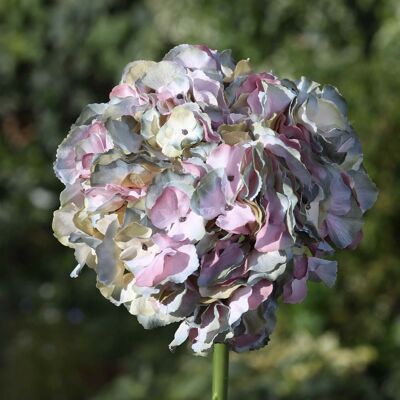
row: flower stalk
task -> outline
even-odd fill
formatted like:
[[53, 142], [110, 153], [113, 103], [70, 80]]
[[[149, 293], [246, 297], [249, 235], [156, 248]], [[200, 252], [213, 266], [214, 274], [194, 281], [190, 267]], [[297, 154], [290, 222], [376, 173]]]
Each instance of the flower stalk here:
[[227, 400], [228, 387], [229, 365], [229, 350], [227, 344], [219, 343], [214, 344], [213, 357], [212, 389], [212, 400]]

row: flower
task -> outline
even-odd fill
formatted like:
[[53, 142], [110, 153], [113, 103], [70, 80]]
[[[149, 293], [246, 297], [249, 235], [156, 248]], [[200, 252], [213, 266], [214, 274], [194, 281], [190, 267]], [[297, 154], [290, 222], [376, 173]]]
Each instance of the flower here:
[[363, 214], [376, 202], [377, 190], [365, 171], [360, 143], [348, 119], [346, 102], [334, 87], [321, 85], [303, 78], [297, 81], [282, 80], [270, 73], [253, 73], [248, 60], [234, 63], [228, 51], [219, 52], [204, 46], [180, 45], [171, 50], [161, 62], [137, 61], [128, 64], [118, 85], [111, 90], [109, 103], [87, 105], [56, 153], [55, 172], [66, 188], [60, 195], [61, 206], [54, 214], [53, 227], [55, 235], [62, 244], [74, 249], [78, 264], [70, 276], [77, 277], [85, 265], [95, 270], [100, 293], [116, 305], [123, 304], [146, 329], [177, 322], [181, 323], [169, 347], [173, 348], [188, 340], [195, 354], [206, 354], [215, 342], [226, 342], [232, 350], [240, 352], [262, 347], [267, 343], [275, 324], [275, 312], [279, 298], [288, 303], [297, 303], [305, 299], [310, 281], [321, 282], [330, 288], [336, 280], [337, 264], [330, 258], [335, 248], [354, 248], [362, 238]]

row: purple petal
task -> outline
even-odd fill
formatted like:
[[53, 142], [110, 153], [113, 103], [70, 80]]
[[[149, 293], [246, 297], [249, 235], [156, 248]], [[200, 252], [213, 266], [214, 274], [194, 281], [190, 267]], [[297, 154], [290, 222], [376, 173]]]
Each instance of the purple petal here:
[[218, 280], [223, 280], [227, 278], [232, 271], [234, 269], [243, 264], [245, 258], [243, 251], [237, 243], [232, 243], [228, 241], [219, 241], [216, 246], [214, 251], [203, 256], [198, 281], [199, 286], [209, 286]]
[[303, 301], [307, 294], [308, 267], [307, 257], [304, 256], [300, 257], [295, 257], [294, 261], [293, 272], [293, 279], [284, 285], [283, 298], [284, 302], [292, 304], [298, 303]]
[[344, 182], [341, 175], [336, 171], [332, 171], [330, 186], [330, 192], [331, 194], [329, 206], [329, 211], [336, 215], [343, 215], [347, 214], [350, 210], [351, 206], [350, 197], [351, 199], [351, 191], [349, 187]]
[[326, 286], [331, 287], [333, 286], [336, 280], [337, 270], [337, 261], [326, 260], [314, 257], [308, 257], [308, 266], [310, 274], [310, 278], [317, 281], [322, 281]]
[[289, 282], [284, 286], [283, 299], [285, 303], [294, 304], [302, 302], [305, 298], [307, 294], [307, 277], [300, 279], [294, 279], [293, 281]]
[[191, 207], [193, 211], [207, 220], [212, 220], [224, 212], [226, 201], [221, 188], [221, 179], [214, 170], [202, 178], [191, 199]]
[[357, 200], [360, 205], [362, 211], [364, 212], [370, 208], [376, 201], [378, 194], [376, 186], [371, 180], [368, 175], [363, 169], [356, 171], [350, 171], [349, 173], [351, 176], [353, 182], [353, 186], [357, 196]]
[[353, 205], [352, 210], [347, 215], [341, 216], [337, 216], [329, 212], [326, 218], [326, 224], [329, 236], [334, 243], [336, 245], [341, 248], [349, 247], [356, 237], [358, 233], [362, 228], [363, 224], [361, 212], [357, 206]]

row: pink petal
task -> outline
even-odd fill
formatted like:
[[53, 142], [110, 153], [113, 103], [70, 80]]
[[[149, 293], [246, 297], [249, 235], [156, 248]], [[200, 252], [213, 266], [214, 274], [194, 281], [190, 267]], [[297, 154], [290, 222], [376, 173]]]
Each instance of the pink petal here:
[[115, 97], [123, 98], [128, 97], [134, 97], [138, 96], [138, 93], [136, 89], [132, 86], [128, 84], [124, 83], [123, 83], [114, 87], [110, 93], [110, 98]]
[[190, 201], [188, 196], [185, 193], [174, 187], [166, 187], [163, 191], [150, 211], [149, 216], [153, 224], [160, 229], [164, 229], [170, 226], [170, 225], [186, 215], [189, 209], [189, 205]]
[[214, 106], [218, 106], [218, 102], [217, 98], [220, 90], [221, 90], [221, 84], [217, 81], [210, 78], [201, 70], [196, 70], [188, 74], [190, 78], [194, 97], [197, 102], [201, 102], [210, 105]]
[[247, 101], [250, 107], [252, 112], [257, 115], [260, 115], [262, 112], [262, 106], [258, 95], [259, 93], [259, 91], [257, 90], [253, 90], [249, 95], [247, 99]]
[[254, 310], [263, 302], [267, 299], [272, 292], [273, 286], [271, 282], [267, 280], [261, 280], [252, 287], [248, 286], [237, 289], [230, 298], [229, 303], [230, 310], [229, 323], [231, 325], [235, 322], [246, 312], [250, 310]]
[[153, 287], [163, 282], [170, 282], [179, 283], [183, 282], [198, 268], [199, 262], [195, 246], [190, 244], [188, 245], [183, 245], [176, 250], [170, 249], [166, 249], [156, 256], [151, 264], [137, 273], [136, 278], [136, 286]]
[[191, 159], [187, 159], [182, 161], [181, 164], [183, 170], [186, 174], [190, 174], [200, 179], [206, 174], [206, 169], [204, 164], [202, 165], [193, 161], [191, 163]]
[[237, 91], [236, 96], [239, 98], [240, 94], [254, 92], [257, 88], [257, 91], [261, 91], [262, 87], [261, 81], [263, 80], [269, 83], [279, 83], [279, 80], [278, 80], [271, 74], [264, 72], [262, 73], [250, 74], [242, 84], [238, 90]]
[[224, 169], [225, 173], [222, 182], [222, 184], [225, 195], [228, 199], [232, 199], [236, 198], [239, 189], [242, 182], [240, 170], [245, 153], [245, 148], [240, 145], [231, 146], [226, 144], [220, 144], [217, 148], [212, 151], [206, 163], [214, 169]]
[[109, 211], [117, 210], [119, 208], [127, 201], [132, 201], [136, 200], [145, 195], [145, 190], [137, 189], [130, 189], [119, 185], [113, 184], [108, 184], [103, 187], [94, 187], [87, 189], [84, 193], [88, 203], [87, 208], [92, 211], [100, 210], [101, 208], [104, 212], [106, 209]]
[[246, 204], [236, 202], [231, 209], [230, 209], [224, 214], [219, 216], [216, 221], [216, 225], [225, 230], [232, 233], [243, 234], [248, 234], [252, 231], [248, 225], [256, 221], [256, 219], [250, 207]]
[[287, 233], [285, 222], [285, 216], [283, 212], [282, 207], [276, 194], [275, 195], [271, 190], [266, 197], [267, 202], [266, 211], [265, 223], [256, 236], [255, 249], [261, 252], [277, 251], [285, 248], [292, 241]]

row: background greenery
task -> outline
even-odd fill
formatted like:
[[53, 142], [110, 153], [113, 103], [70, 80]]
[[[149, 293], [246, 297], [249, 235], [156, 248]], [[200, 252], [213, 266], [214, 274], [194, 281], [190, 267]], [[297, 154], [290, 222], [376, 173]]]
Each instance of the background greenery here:
[[367, 168], [380, 189], [379, 201], [367, 217], [365, 240], [357, 251], [339, 253], [340, 269], [338, 283], [332, 290], [313, 286], [307, 299], [299, 306], [280, 306], [278, 327], [269, 346], [260, 351], [232, 357], [230, 399], [239, 399], [399, 399], [400, 387], [400, 163], [400, 3], [395, 0], [323, 0], [319, 1], [279, 0], [150, 0], [140, 1], [102, 0], [90, 1], [0, 0], [0, 246], [1, 268], [0, 291], [0, 398], [10, 400], [84, 399], [103, 400], [154, 399], [159, 400], [208, 399], [210, 381], [210, 358], [196, 358], [184, 347], [172, 355], [166, 348], [175, 327], [146, 331], [122, 308], [117, 308], [103, 299], [94, 286], [95, 275], [88, 269], [76, 281], [67, 277], [75, 264], [71, 249], [64, 248], [53, 239], [50, 224], [62, 185], [53, 177], [52, 166], [56, 148], [85, 103], [106, 101], [110, 89], [118, 80], [123, 66], [132, 59], [148, 58], [157, 60], [173, 45], [184, 42], [203, 43], [218, 49], [231, 48], [236, 59], [250, 57], [257, 69], [271, 69], [280, 76], [298, 77], [304, 74], [318, 81], [338, 86], [348, 101], [352, 121], [362, 140]]

